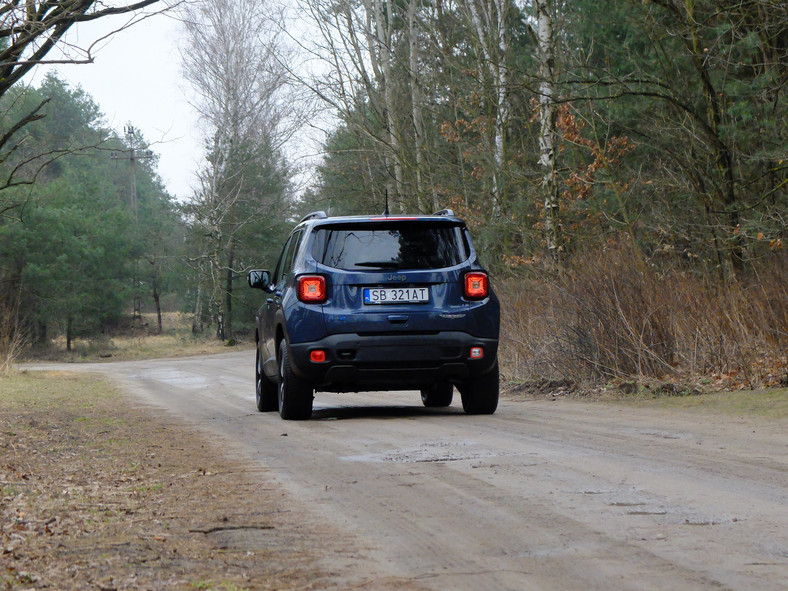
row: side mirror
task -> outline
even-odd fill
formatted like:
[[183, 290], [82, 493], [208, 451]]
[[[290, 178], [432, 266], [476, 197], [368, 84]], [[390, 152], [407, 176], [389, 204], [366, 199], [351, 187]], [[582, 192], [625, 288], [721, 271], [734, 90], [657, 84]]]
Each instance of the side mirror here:
[[262, 270], [256, 269], [248, 272], [248, 283], [251, 288], [261, 289], [269, 293], [273, 291], [273, 287], [271, 284], [271, 277], [268, 270]]

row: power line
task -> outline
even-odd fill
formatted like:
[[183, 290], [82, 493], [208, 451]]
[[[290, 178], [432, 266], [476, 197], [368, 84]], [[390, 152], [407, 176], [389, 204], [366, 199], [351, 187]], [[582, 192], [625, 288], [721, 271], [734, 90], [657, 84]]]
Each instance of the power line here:
[[134, 216], [135, 224], [138, 220], [137, 207], [136, 165], [137, 160], [154, 158], [154, 154], [150, 149], [137, 147], [138, 139], [138, 129], [129, 123], [124, 128], [124, 132], [126, 136], [129, 147], [124, 150], [110, 152], [110, 158], [114, 160], [130, 160], [130, 166], [131, 187], [130, 192], [130, 205]]
[[[138, 239], [138, 223], [136, 173], [136, 160], [149, 159], [154, 157], [154, 153], [150, 149], [138, 147], [138, 130], [130, 123], [123, 127], [127, 139], [128, 149], [110, 153], [110, 158], [114, 160], [129, 160], [130, 164], [130, 206], [133, 212], [135, 228], [135, 239]], [[141, 298], [138, 292], [140, 284], [137, 279], [137, 262], [135, 259], [134, 264], [133, 289], [133, 318], [141, 318]]]

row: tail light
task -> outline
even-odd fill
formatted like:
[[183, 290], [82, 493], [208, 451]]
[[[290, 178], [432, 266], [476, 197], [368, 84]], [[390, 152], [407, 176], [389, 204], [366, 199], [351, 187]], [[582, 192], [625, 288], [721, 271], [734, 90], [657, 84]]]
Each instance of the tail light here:
[[477, 300], [487, 298], [489, 291], [488, 274], [481, 272], [470, 272], [465, 275], [464, 282], [464, 294], [467, 299]]
[[303, 276], [298, 279], [298, 299], [306, 303], [320, 303], [326, 300], [326, 282], [323, 276], [316, 275], [314, 276]]

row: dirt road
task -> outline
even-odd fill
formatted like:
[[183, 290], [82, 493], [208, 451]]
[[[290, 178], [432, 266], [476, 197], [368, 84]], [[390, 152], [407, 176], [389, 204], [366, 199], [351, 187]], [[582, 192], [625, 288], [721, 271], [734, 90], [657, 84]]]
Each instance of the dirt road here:
[[201, 358], [120, 363], [68, 367], [107, 372], [132, 394], [181, 417], [215, 436], [230, 452], [262, 464], [304, 506], [313, 508], [304, 518], [331, 523], [359, 541], [358, 562], [337, 567], [362, 568], [399, 587], [441, 590], [692, 589], [788, 589], [788, 429], [785, 422], [636, 409], [596, 403], [503, 400], [494, 417], [465, 416], [457, 401], [446, 410], [424, 409], [417, 393], [317, 394], [313, 421], [284, 423], [277, 414], [254, 411], [252, 352]]

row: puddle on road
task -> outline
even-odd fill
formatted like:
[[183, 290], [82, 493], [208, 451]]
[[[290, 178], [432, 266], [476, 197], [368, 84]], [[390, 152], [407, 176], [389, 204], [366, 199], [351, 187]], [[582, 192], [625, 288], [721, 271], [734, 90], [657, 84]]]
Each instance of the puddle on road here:
[[672, 440], [694, 439], [693, 435], [689, 433], [680, 433], [665, 431], [637, 431], [638, 434], [647, 436], [657, 438]]
[[505, 452], [477, 447], [473, 441], [434, 441], [425, 442], [414, 448], [393, 451], [386, 453], [376, 453], [348, 456], [341, 458], [346, 461], [369, 462], [416, 463], [459, 461], [516, 455], [512, 452]]

